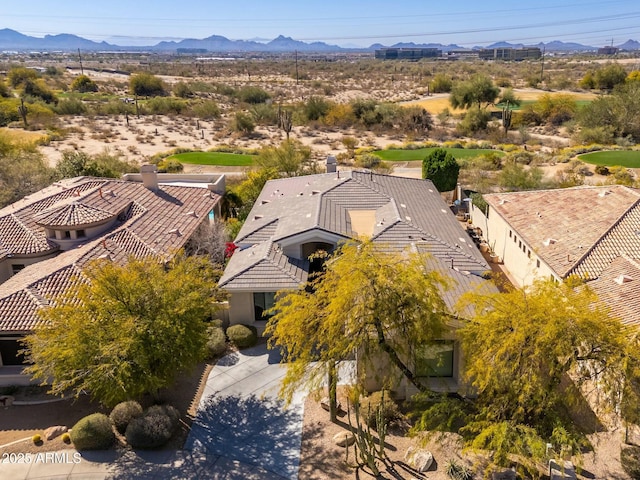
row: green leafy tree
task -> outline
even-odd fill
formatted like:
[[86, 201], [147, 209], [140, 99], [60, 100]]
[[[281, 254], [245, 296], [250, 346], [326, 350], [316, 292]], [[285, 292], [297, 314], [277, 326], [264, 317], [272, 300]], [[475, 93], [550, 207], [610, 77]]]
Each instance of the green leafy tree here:
[[144, 72], [142, 73], [133, 74], [130, 78], [129, 83], [129, 90], [132, 95], [145, 97], [158, 96], [162, 96], [166, 94], [166, 88], [161, 79], [154, 75], [149, 73]]
[[580, 389], [566, 383], [569, 373], [579, 387], [586, 382], [595, 382], [601, 391], [601, 399], [615, 409], [619, 405], [623, 386], [628, 383], [627, 374], [633, 373], [626, 361], [632, 354], [636, 366], [639, 351], [631, 349], [627, 339], [628, 333], [618, 320], [610, 317], [607, 310], [588, 287], [572, 279], [561, 284], [548, 279], [538, 281], [529, 287], [496, 294], [468, 294], [466, 306], [472, 308], [475, 314], [458, 332], [465, 355], [465, 375], [478, 395], [478, 414], [463, 430], [473, 447], [494, 450], [493, 461], [502, 466], [515, 459], [525, 467], [533, 467], [533, 461], [541, 459], [545, 452], [545, 443], [550, 441], [557, 451], [563, 445], [575, 450], [584, 444], [568, 413], [581, 397]]
[[456, 188], [460, 167], [455, 158], [448, 152], [444, 149], [438, 148], [429, 153], [422, 162], [422, 177], [431, 180], [439, 191], [450, 191]]
[[578, 122], [582, 128], [592, 129], [604, 126], [612, 129], [613, 137], [625, 137], [629, 135], [636, 141], [640, 140], [640, 82], [631, 81], [616, 87], [610, 95], [601, 96], [582, 108], [578, 116]]
[[486, 129], [491, 119], [491, 115], [487, 110], [474, 106], [469, 108], [461, 122], [456, 126], [457, 130], [464, 135], [471, 135]]
[[161, 388], [169, 386], [180, 372], [192, 367], [204, 357], [207, 338], [207, 323], [213, 310], [213, 300], [217, 295], [214, 285], [218, 275], [206, 258], [184, 256], [180, 254], [167, 264], [151, 259], [131, 259], [126, 265], [122, 266], [107, 260], [97, 262], [84, 269], [88, 282], [79, 281], [53, 305], [40, 311], [44, 322], [25, 338], [27, 357], [30, 363], [27, 372], [37, 379], [50, 383], [52, 393], [57, 394], [72, 392], [76, 397], [86, 390], [105, 406], [112, 406], [122, 401], [141, 397], [146, 391], [154, 394]]
[[617, 63], [610, 63], [597, 70], [594, 75], [594, 82], [597, 88], [604, 90], [611, 90], [616, 86], [624, 83], [627, 77], [627, 73], [621, 65]]
[[353, 242], [342, 245], [326, 262], [323, 272], [311, 280], [306, 289], [279, 293], [266, 329], [270, 346], [283, 349], [287, 370], [280, 393], [288, 400], [300, 385], [316, 386], [328, 376], [333, 399], [335, 395], [335, 364], [358, 351], [363, 363], [383, 356], [394, 369], [387, 369], [383, 382], [393, 382], [397, 375], [403, 376], [420, 390], [425, 390], [413, 371], [412, 353], [416, 347], [435, 341], [446, 331], [447, 309], [439, 290], [445, 286], [443, 278], [435, 271], [425, 270], [425, 258], [417, 254], [402, 255], [389, 253], [369, 241], [360, 244]]
[[4, 98], [8, 98], [12, 95], [11, 94], [7, 85], [4, 81], [0, 81], [0, 97]]
[[475, 105], [479, 108], [487, 107], [488, 105], [493, 104], [500, 93], [499, 87], [495, 86], [491, 78], [484, 75], [476, 75], [469, 80], [460, 82], [453, 86], [449, 100], [452, 107], [457, 108], [469, 108]]
[[81, 93], [94, 92], [98, 92], [98, 86], [96, 82], [86, 75], [78, 75], [73, 81], [71, 85], [71, 90], [76, 91]]
[[56, 103], [57, 99], [55, 95], [49, 88], [46, 84], [43, 79], [38, 79], [34, 80], [26, 80], [23, 85], [22, 97], [34, 97], [35, 99], [39, 99], [47, 103]]

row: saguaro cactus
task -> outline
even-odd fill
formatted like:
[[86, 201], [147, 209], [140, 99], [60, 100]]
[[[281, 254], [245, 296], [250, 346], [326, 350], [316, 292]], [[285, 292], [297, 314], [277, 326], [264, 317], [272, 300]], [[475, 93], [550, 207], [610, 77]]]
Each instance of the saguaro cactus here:
[[21, 116], [23, 120], [24, 126], [26, 129], [28, 125], [27, 120], [27, 116], [28, 110], [26, 106], [24, 104], [24, 99], [21, 99], [21, 104], [18, 108], [18, 112]]

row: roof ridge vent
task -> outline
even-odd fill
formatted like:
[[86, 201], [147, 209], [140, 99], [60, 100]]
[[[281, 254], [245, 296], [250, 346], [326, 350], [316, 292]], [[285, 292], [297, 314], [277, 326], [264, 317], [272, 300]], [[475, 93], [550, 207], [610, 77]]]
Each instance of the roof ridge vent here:
[[319, 190], [312, 190], [311, 194], [309, 195], [317, 195], [321, 193], [321, 191]]
[[504, 204], [509, 202], [508, 200], [503, 198], [503, 200], [502, 198], [499, 202], [499, 205], [504, 205]]
[[183, 235], [182, 234], [179, 228], [174, 228], [168, 231], [169, 234], [175, 234], [179, 237]]
[[256, 221], [254, 220], [259, 220], [263, 218], [265, 216], [261, 215], [254, 215], [253, 220]]
[[194, 211], [189, 211], [184, 214], [186, 216], [191, 216], [195, 218], [197, 218], [198, 217], [196, 212]]
[[604, 197], [612, 193], [610, 190], [604, 190], [599, 193], [598, 194], [599, 197]]
[[548, 247], [549, 246], [554, 244], [558, 242], [556, 239], [552, 238], [547, 238], [547, 239], [543, 241], [543, 245]]
[[614, 279], [614, 282], [620, 285], [623, 285], [624, 283], [628, 283], [634, 280], [633, 279], [633, 278], [627, 275], [623, 274], [620, 275]]

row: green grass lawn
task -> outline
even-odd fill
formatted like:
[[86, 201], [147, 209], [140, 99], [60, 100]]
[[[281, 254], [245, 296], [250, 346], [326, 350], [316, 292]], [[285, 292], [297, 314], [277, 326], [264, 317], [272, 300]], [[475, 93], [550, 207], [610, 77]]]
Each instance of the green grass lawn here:
[[[522, 100], [520, 106], [515, 106], [511, 105], [510, 108], [511, 110], [516, 111], [522, 110], [524, 107], [535, 104], [538, 100]], [[578, 108], [584, 107], [586, 105], [592, 103], [592, 100], [587, 100], [581, 99], [575, 101]], [[494, 110], [502, 110], [506, 105], [501, 103], [497, 103], [493, 109]]]
[[[373, 151], [373, 153], [386, 161], [396, 162], [405, 161], [421, 161], [431, 152], [438, 147], [431, 147], [429, 148], [425, 148], [413, 150], [394, 149]], [[504, 156], [504, 152], [498, 150], [484, 149], [472, 149], [450, 148], [444, 148], [447, 152], [452, 154], [454, 158], [459, 159], [473, 158], [490, 153], [494, 153], [500, 156]]]
[[640, 168], [640, 151], [617, 151], [601, 151], [583, 154], [578, 156], [579, 159], [587, 163], [598, 165], [613, 166], [620, 166], [630, 168]]
[[201, 165], [237, 166], [249, 166], [253, 165], [255, 156], [254, 155], [217, 152], [188, 152], [174, 155], [168, 158], [176, 159], [181, 163]]

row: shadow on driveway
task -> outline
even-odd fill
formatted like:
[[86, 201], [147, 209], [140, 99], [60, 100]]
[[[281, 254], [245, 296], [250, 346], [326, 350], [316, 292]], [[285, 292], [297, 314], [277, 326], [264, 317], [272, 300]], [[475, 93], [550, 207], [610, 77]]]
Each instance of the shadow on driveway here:
[[271, 398], [259, 398], [254, 395], [244, 397], [234, 396], [211, 397], [200, 408], [185, 448], [195, 455], [201, 453], [211, 456], [220, 456], [247, 464], [258, 466], [285, 478], [297, 478], [301, 438], [302, 409], [294, 407], [285, 411], [283, 401]]

